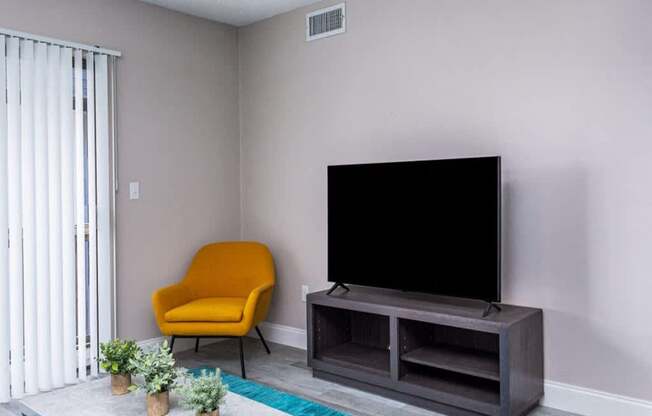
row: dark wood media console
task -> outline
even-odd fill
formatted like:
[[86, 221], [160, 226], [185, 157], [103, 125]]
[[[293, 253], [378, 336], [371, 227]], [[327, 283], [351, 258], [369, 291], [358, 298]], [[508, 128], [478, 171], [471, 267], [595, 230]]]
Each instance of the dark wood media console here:
[[543, 333], [542, 310], [501, 304], [502, 310], [481, 318], [485, 304], [481, 302], [382, 289], [352, 286], [350, 292], [337, 291], [328, 296], [325, 291], [309, 294], [307, 298], [308, 362], [314, 376], [347, 385], [450, 415], [485, 415], [508, 416], [525, 414], [536, 405], [543, 394]]

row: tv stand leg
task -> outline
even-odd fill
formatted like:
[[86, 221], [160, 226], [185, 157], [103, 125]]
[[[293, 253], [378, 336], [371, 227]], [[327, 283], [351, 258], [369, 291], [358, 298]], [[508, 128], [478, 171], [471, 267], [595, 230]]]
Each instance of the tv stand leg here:
[[502, 308], [498, 305], [492, 302], [489, 302], [482, 315], [483, 318], [488, 316], [491, 313], [492, 309], [496, 309], [497, 312], [502, 311]]
[[330, 289], [327, 293], [327, 295], [331, 295], [333, 291], [335, 291], [338, 287], [342, 287], [347, 292], [351, 291], [350, 290], [346, 285], [340, 282], [336, 282]]

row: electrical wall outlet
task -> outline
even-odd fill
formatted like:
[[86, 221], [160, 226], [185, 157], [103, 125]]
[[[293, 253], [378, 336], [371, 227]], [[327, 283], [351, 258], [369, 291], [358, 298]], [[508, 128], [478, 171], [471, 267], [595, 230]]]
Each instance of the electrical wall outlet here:
[[302, 289], [301, 298], [302, 302], [306, 302], [307, 295], [309, 292], [309, 287], [306, 285], [302, 285]]

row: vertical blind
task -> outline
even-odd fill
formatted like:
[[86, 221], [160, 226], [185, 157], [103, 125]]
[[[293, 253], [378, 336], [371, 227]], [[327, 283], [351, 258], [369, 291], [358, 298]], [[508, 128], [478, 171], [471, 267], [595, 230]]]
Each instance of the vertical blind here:
[[0, 402], [77, 382], [98, 374], [98, 343], [111, 321], [101, 317], [111, 316], [98, 309], [111, 279], [111, 255], [109, 120], [109, 59], [106, 54], [0, 34], [0, 176]]

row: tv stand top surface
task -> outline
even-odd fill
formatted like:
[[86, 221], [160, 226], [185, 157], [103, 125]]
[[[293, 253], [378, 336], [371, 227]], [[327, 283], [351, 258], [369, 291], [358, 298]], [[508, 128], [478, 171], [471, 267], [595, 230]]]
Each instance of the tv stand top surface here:
[[388, 315], [400, 315], [409, 319], [416, 318], [421, 315], [433, 317], [440, 315], [450, 319], [473, 321], [477, 324], [480, 320], [486, 327], [497, 327], [508, 326], [517, 323], [533, 314], [542, 313], [541, 309], [504, 304], [500, 304], [502, 310], [493, 312], [486, 317], [482, 316], [487, 304], [483, 301], [442, 296], [388, 289], [350, 285], [350, 291], [346, 292], [340, 289], [335, 290], [331, 295], [327, 295], [327, 290], [312, 293], [308, 295], [307, 302], [315, 304], [346, 308], [348, 304], [356, 307], [352, 309]]

